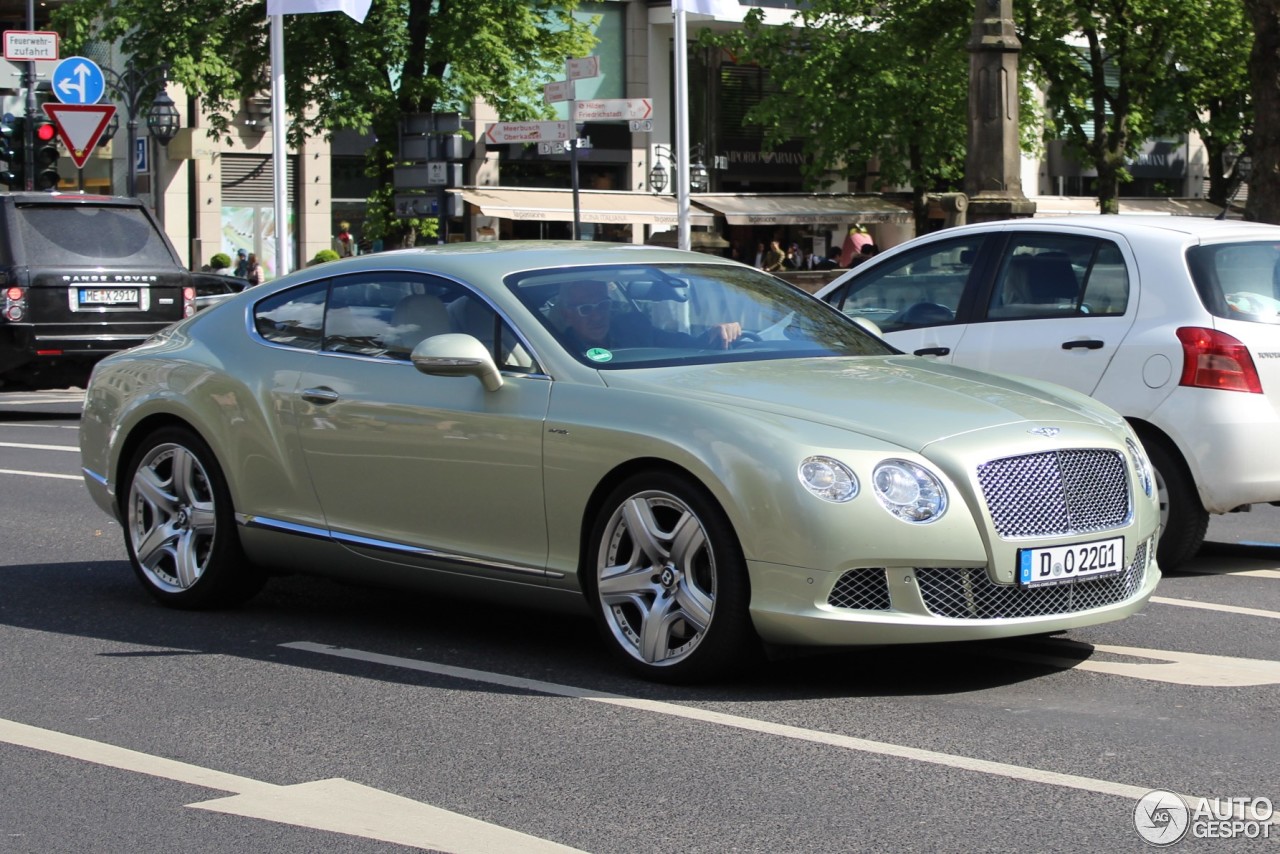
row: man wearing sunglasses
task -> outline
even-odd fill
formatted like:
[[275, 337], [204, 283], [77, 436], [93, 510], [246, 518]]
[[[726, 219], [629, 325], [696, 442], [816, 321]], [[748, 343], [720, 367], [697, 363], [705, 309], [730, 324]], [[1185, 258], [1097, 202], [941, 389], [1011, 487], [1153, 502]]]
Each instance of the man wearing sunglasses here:
[[554, 310], [554, 315], [567, 348], [580, 353], [592, 348], [619, 349], [630, 347], [666, 347], [726, 349], [743, 334], [739, 322], [722, 323], [711, 326], [701, 336], [657, 328], [643, 313], [635, 311], [616, 313], [614, 309], [625, 304], [611, 299], [607, 281], [584, 281], [567, 282], [560, 287]]

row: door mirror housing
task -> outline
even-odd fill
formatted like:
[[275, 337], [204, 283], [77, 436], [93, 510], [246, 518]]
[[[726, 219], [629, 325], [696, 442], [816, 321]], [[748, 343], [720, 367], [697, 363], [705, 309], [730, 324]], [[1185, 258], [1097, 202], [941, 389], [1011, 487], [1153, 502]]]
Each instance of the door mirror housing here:
[[487, 347], [473, 336], [459, 333], [447, 333], [426, 338], [413, 348], [410, 359], [417, 370], [427, 375], [450, 377], [473, 376], [480, 380], [486, 391], [497, 391], [503, 384], [503, 379]]

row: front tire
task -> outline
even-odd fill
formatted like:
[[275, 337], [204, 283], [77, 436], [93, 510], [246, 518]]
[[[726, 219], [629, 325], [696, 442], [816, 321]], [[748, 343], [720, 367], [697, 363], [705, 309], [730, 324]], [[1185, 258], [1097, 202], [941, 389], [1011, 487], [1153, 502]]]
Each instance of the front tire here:
[[146, 589], [163, 604], [174, 608], [199, 609], [228, 606], [246, 601], [261, 589], [266, 576], [247, 561], [238, 538], [229, 490], [211, 449], [196, 434], [184, 428], [169, 427], [150, 435], [134, 454], [122, 485], [125, 540], [132, 566]]
[[662, 682], [687, 683], [727, 675], [755, 656], [759, 644], [749, 617], [749, 583], [739, 543], [721, 509], [699, 484], [675, 474], [655, 473], [630, 477], [610, 494], [593, 528], [585, 570], [590, 573], [588, 595], [599, 624], [612, 647], [632, 671], [645, 678]]
[[1160, 509], [1161, 532], [1157, 550], [1157, 561], [1162, 571], [1171, 571], [1194, 557], [1201, 547], [1207, 531], [1209, 514], [1204, 508], [1190, 475], [1182, 461], [1159, 441], [1143, 443], [1153, 468]]

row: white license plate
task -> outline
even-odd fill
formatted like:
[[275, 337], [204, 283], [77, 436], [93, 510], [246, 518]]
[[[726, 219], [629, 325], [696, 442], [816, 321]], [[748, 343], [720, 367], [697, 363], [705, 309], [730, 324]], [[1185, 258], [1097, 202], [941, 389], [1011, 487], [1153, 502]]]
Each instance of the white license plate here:
[[1096, 578], [1117, 573], [1123, 568], [1124, 554], [1124, 537], [1119, 537], [1080, 544], [1033, 549], [1020, 549], [1018, 553], [1018, 585], [1027, 588], [1071, 583], [1080, 579]]
[[80, 288], [79, 293], [79, 301], [81, 305], [108, 305], [137, 304], [139, 300], [139, 291], [135, 288]]

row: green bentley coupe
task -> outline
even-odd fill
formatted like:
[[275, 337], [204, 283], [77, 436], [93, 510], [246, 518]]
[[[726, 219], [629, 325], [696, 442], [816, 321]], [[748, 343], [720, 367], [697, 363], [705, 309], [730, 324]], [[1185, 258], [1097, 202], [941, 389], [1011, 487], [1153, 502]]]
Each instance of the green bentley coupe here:
[[720, 676], [772, 647], [938, 642], [1057, 632], [1119, 619], [1141, 608], [1161, 577], [1152, 553], [1159, 519], [1149, 462], [1136, 437], [1115, 412], [1063, 387], [941, 365], [901, 353], [831, 307], [763, 272], [712, 256], [628, 244], [502, 242], [386, 252], [315, 266], [234, 296], [97, 365], [87, 392], [81, 431], [85, 481], [95, 501], [122, 524], [128, 557], [146, 590], [178, 609], [228, 606], [250, 598], [274, 572], [302, 572], [498, 599], [527, 607], [587, 609], [623, 662], [646, 678], [684, 682]]

